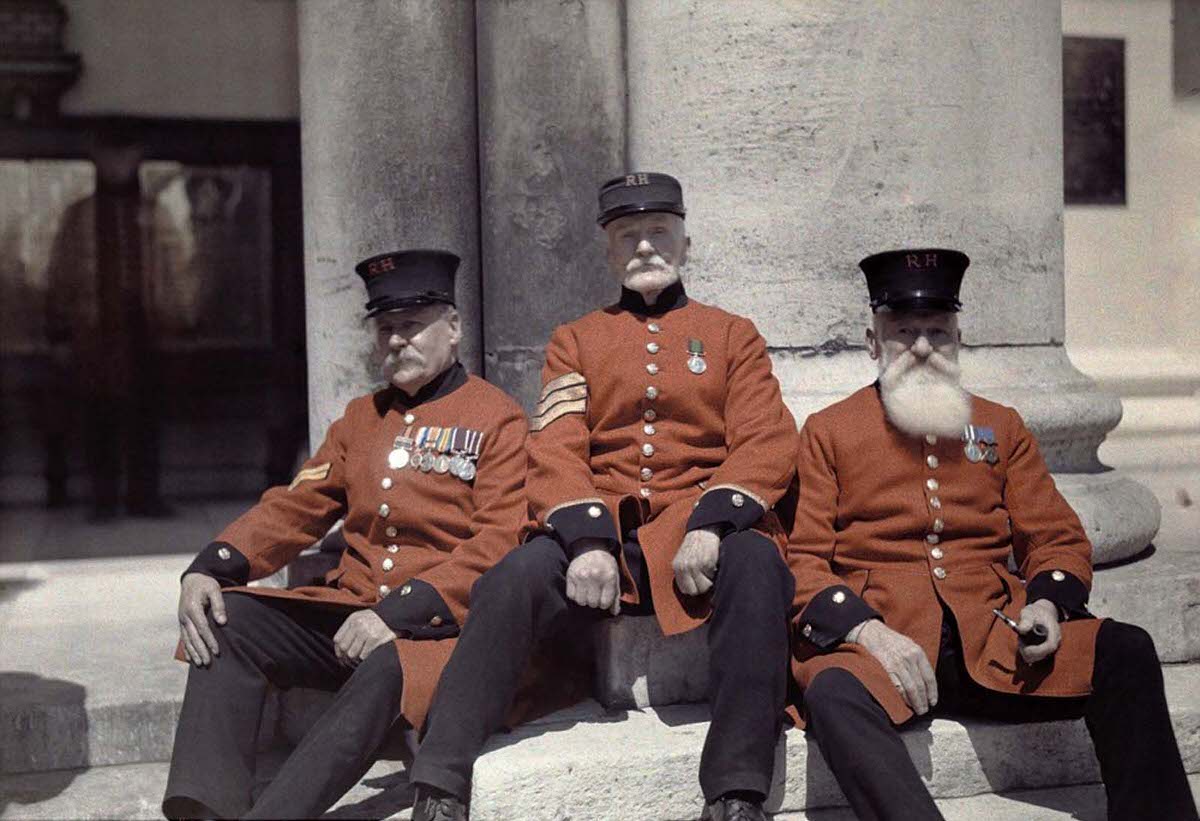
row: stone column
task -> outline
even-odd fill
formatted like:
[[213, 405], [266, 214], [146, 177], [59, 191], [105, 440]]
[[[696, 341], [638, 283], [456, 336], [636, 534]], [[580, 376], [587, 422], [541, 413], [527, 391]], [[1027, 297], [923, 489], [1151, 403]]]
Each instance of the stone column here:
[[366, 292], [352, 268], [357, 261], [376, 253], [406, 247], [442, 247], [461, 256], [456, 297], [467, 331], [460, 355], [469, 369], [479, 370], [480, 337], [477, 156], [474, 45], [474, 3], [469, 0], [322, 0], [299, 4], [300, 77], [305, 236], [305, 271], [311, 440], [315, 446], [349, 399], [372, 388], [375, 378], [364, 365], [372, 340], [361, 320]]
[[557, 0], [525, 0], [519, 3], [487, 2], [477, 4], [477, 41], [484, 316], [484, 362], [488, 379], [509, 391], [531, 411], [538, 395], [544, 346], [553, 328], [615, 298], [617, 288], [605, 269], [604, 236], [595, 223], [596, 192], [600, 181], [624, 172], [625, 132], [622, 9], [620, 0], [593, 0], [565, 5]]
[[870, 317], [857, 259], [877, 251], [911, 244], [964, 249], [973, 259], [962, 289], [965, 383], [978, 394], [1017, 407], [1038, 437], [1059, 486], [1084, 521], [1099, 563], [1133, 555], [1145, 547], [1158, 529], [1159, 507], [1151, 492], [1101, 465], [1095, 450], [1120, 419], [1121, 405], [1073, 367], [1064, 352], [1060, 4], [1043, 0], [888, 0], [812, 0], [803, 4], [753, 0], [733, 4], [703, 0], [627, 0], [627, 55], [630, 166], [671, 172], [683, 179], [693, 248], [687, 276], [691, 293], [753, 318], [771, 345], [778, 373], [797, 421], [875, 378], [862, 338]]

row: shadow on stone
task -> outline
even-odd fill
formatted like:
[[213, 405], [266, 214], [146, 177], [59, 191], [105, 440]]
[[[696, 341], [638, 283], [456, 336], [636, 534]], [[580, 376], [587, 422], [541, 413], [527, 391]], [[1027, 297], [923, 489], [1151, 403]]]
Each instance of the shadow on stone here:
[[43, 584], [45, 580], [37, 579], [18, 578], [20, 579], [0, 579], [0, 603], [10, 600]]
[[52, 798], [66, 789], [78, 774], [73, 768], [86, 768], [89, 764], [88, 720], [85, 708], [86, 688], [72, 681], [45, 678], [29, 672], [0, 672], [0, 754], [0, 775], [23, 773], [39, 773], [38, 777], [27, 780], [21, 791], [0, 796], [0, 812], [9, 803], [30, 804]]
[[340, 806], [322, 816], [326, 819], [370, 819], [389, 818], [412, 806], [415, 796], [414, 790], [405, 770], [373, 778], [367, 778], [360, 782], [362, 786], [378, 790], [379, 792], [356, 803]]

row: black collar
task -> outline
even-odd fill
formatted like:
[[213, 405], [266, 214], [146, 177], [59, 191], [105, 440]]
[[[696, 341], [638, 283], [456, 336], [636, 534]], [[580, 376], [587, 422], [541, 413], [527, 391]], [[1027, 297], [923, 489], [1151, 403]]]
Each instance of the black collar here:
[[642, 294], [627, 288], [622, 288], [619, 306], [623, 309], [634, 313], [651, 316], [660, 316], [672, 310], [684, 307], [688, 301], [682, 281], [676, 281], [661, 292], [653, 305], [647, 305]]
[[396, 403], [406, 407], [414, 407], [446, 396], [466, 383], [469, 377], [462, 364], [456, 361], [419, 390], [415, 395], [411, 397], [398, 388], [393, 387]]

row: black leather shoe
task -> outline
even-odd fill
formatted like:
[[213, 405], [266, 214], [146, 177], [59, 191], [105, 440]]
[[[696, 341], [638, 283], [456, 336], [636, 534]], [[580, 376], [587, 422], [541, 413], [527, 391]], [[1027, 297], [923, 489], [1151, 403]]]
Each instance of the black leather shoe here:
[[418, 785], [411, 821], [467, 821], [468, 817], [466, 805], [457, 797]]
[[754, 802], [738, 798], [720, 798], [715, 801], [705, 805], [700, 821], [768, 821], [761, 802]]

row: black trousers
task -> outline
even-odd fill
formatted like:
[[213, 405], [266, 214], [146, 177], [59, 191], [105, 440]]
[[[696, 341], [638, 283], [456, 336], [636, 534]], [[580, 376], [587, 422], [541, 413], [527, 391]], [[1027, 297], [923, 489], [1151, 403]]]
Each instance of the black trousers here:
[[[232, 593], [226, 595], [227, 623], [221, 628], [209, 617], [221, 651], [207, 668], [190, 667], [162, 810], [167, 818], [223, 817], [302, 818], [319, 816], [355, 783], [375, 760], [377, 751], [398, 715], [403, 681], [398, 655], [390, 643], [380, 647], [353, 669], [338, 662], [331, 639], [346, 617], [345, 611], [325, 608], [308, 603]], [[256, 802], [252, 800], [257, 735], [267, 690], [270, 684], [283, 688], [303, 686], [338, 692], [333, 703], [303, 739]]]
[[[501, 728], [514, 698], [522, 672], [536, 645], [544, 640], [577, 638], [605, 613], [571, 603], [565, 595], [565, 575], [569, 562], [558, 542], [540, 536], [513, 551], [475, 584], [471, 613], [443, 675], [426, 722], [425, 735], [410, 778], [468, 799], [473, 764], [489, 735]], [[751, 531], [728, 535], [721, 544], [709, 632], [711, 724], [701, 757], [700, 784], [709, 801], [732, 790], [767, 794], [770, 788], [776, 743], [786, 699], [788, 676], [788, 616], [795, 583], [773, 542]], [[639, 575], [643, 601], [648, 601], [648, 586], [637, 545], [631, 542], [623, 546], [632, 572]]]
[[[1139, 627], [1110, 620], [1101, 625], [1097, 638], [1092, 695], [1078, 698], [1039, 697], [993, 692], [973, 682], [966, 672], [952, 616], [947, 611], [937, 669], [939, 702], [933, 714], [979, 717], [1002, 722], [1041, 721], [1084, 718], [1093, 741], [1107, 795], [1109, 819], [1198, 819], [1170, 720], [1159, 662], [1151, 637]], [[851, 673], [833, 668], [817, 675], [804, 694], [810, 736], [814, 738], [859, 819], [942, 819], [914, 766], [897, 729], [866, 688]]]

